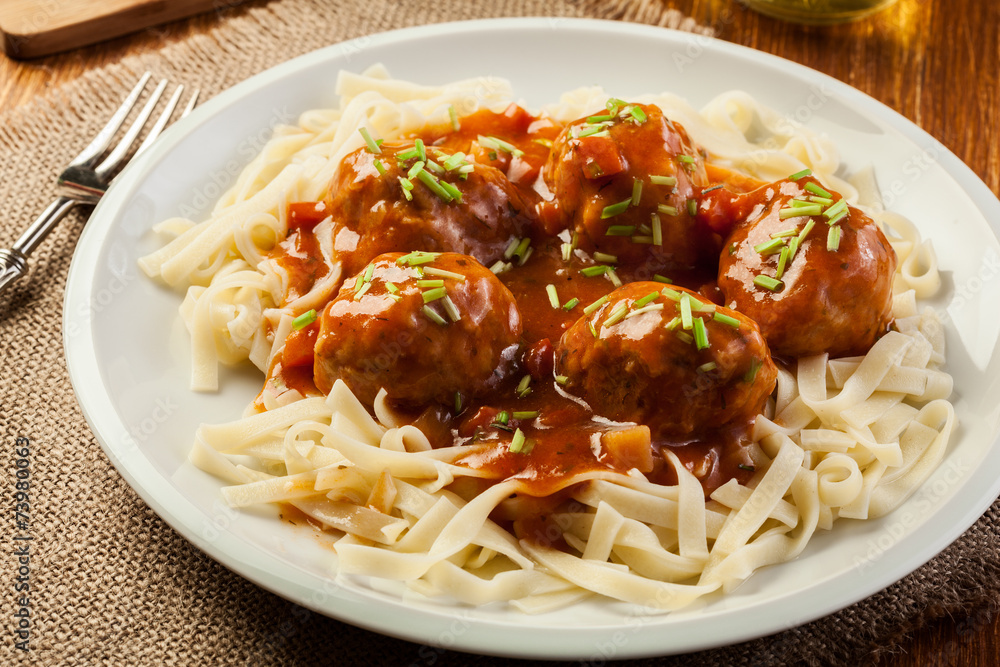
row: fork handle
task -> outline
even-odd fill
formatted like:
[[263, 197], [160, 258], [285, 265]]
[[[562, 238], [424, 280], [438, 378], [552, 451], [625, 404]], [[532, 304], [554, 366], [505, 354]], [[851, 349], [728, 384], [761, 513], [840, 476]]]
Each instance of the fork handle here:
[[21, 236], [10, 249], [0, 249], [0, 292], [27, 272], [27, 258], [78, 202], [66, 197], [59, 197], [50, 204]]

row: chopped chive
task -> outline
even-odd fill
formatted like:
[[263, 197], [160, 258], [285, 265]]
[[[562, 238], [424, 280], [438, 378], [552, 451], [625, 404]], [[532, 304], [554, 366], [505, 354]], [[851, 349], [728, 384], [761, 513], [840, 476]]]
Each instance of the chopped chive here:
[[709, 343], [708, 336], [704, 321], [702, 318], [698, 317], [699, 318], [694, 318], [693, 327], [695, 344], [697, 349], [702, 350], [708, 348], [710, 344]]
[[435, 194], [445, 202], [451, 202], [453, 199], [452, 195], [445, 190], [437, 179], [429, 172], [424, 169], [417, 174], [417, 178]]
[[671, 288], [667, 287], [660, 291], [666, 297], [674, 301], [680, 301], [682, 293], [675, 290]]
[[778, 253], [784, 246], [784, 240], [780, 238], [769, 240], [756, 245], [753, 247], [754, 251], [762, 255], [766, 255]]
[[561, 306], [566, 311], [572, 310], [575, 306], [579, 304], [579, 298], [574, 297]]
[[522, 431], [518, 428], [514, 433], [512, 440], [508, 448], [510, 452], [517, 453], [521, 451], [526, 439]]
[[779, 218], [784, 219], [792, 217], [818, 215], [823, 211], [822, 207], [818, 204], [809, 204], [804, 206], [792, 206], [785, 208], [779, 209]]
[[841, 221], [845, 217], [848, 215], [848, 210], [844, 209], [837, 214], [834, 218], [830, 219], [827, 223], [829, 225], [835, 225]]
[[797, 237], [798, 245], [800, 247], [805, 238], [814, 227], [816, 222], [810, 219], [803, 228]]
[[687, 199], [687, 208], [688, 214], [694, 216], [697, 212], [697, 201], [694, 199]]
[[466, 279], [466, 276], [458, 273], [434, 267], [425, 267], [423, 271], [427, 274], [439, 276], [446, 278], [451, 278], [463, 283]]
[[593, 266], [586, 267], [580, 270], [581, 274], [587, 277], [594, 277], [604, 275], [610, 267], [606, 265], [595, 265]]
[[807, 168], [788, 176], [789, 180], [796, 181], [804, 177], [808, 176], [812, 174], [811, 168]]
[[613, 267], [609, 267], [606, 275], [615, 287], [621, 287], [623, 283], [621, 281]]
[[565, 385], [568, 381], [568, 376], [564, 375], [559, 375], [555, 376], [555, 382], [561, 385]]
[[815, 183], [810, 181], [805, 184], [804, 189], [818, 196], [825, 198], [831, 198], [833, 194], [829, 192]]
[[723, 187], [721, 183], [702, 190], [702, 195], [713, 191], [719, 189]]
[[410, 191], [414, 188], [412, 183], [409, 179], [402, 177], [397, 177], [403, 189], [403, 193], [406, 200], [412, 200], [412, 195]]
[[713, 315], [713, 320], [727, 325], [738, 329], [740, 325], [740, 321], [736, 318], [716, 311]]
[[373, 163], [380, 176], [381, 175], [384, 176], [387, 171], [383, 163], [379, 159], [375, 159]]
[[584, 314], [589, 316], [591, 314], [606, 303], [608, 300], [608, 296], [606, 295], [600, 298], [594, 302], [584, 308]]
[[502, 260], [497, 260], [492, 266], [491, 264], [490, 271], [495, 275], [499, 275], [511, 269], [512, 265]]
[[367, 128], [363, 127], [358, 129], [365, 142], [368, 151], [374, 154], [381, 154], [381, 148], [377, 142], [372, 138]]
[[444, 286], [444, 280], [417, 280], [417, 286], [423, 288], [435, 288]]
[[680, 307], [680, 313], [683, 329], [690, 330], [693, 325], [693, 318], [691, 304], [691, 298], [689, 293], [685, 292], [681, 294], [679, 303]]
[[457, 202], [462, 202], [462, 193], [456, 186], [449, 182], [441, 180], [440, 183], [441, 187]]
[[620, 322], [624, 318], [628, 311], [628, 306], [625, 304], [621, 304], [606, 318], [601, 327], [609, 327]]
[[293, 319], [292, 324], [293, 329], [299, 330], [313, 323], [318, 318], [315, 309], [311, 309], [303, 313]]
[[664, 311], [664, 304], [660, 303], [653, 303], [655, 304], [650, 304], [631, 311], [624, 317], [627, 319], [649, 312]]
[[399, 152], [396, 156], [397, 160], [401, 162], [419, 157], [419, 151], [415, 147]]
[[632, 198], [604, 207], [601, 214], [601, 219], [605, 219], [616, 216], [625, 212], [632, 203]]
[[414, 142], [416, 150], [417, 149], [420, 160], [426, 161], [427, 158], [424, 143], [420, 138], [416, 138]]
[[678, 212], [676, 207], [664, 204], [659, 204], [657, 208], [657, 212], [672, 216], [677, 216]]
[[771, 291], [777, 291], [784, 285], [781, 281], [765, 275], [759, 275], [754, 278], [753, 283], [758, 286]]
[[446, 296], [447, 291], [445, 287], [439, 287], [437, 288], [428, 290], [422, 293], [422, 297], [425, 304], [433, 302]]
[[792, 238], [788, 246], [789, 253], [788, 254], [788, 263], [790, 264], [793, 260], [796, 254], [799, 247], [799, 237], [797, 236]]
[[635, 230], [635, 225], [612, 225], [607, 228], [606, 235], [609, 236], [631, 236]]
[[776, 278], [781, 279], [788, 264], [790, 256], [790, 248], [786, 246], [782, 248], [779, 257], [776, 272]]
[[425, 162], [421, 160], [414, 163], [408, 171], [407, 176], [408, 179], [412, 179], [416, 177], [424, 168]]
[[461, 315], [457, 307], [448, 295], [445, 295], [442, 300], [442, 303], [446, 313], [453, 322], [457, 322], [461, 320]]
[[479, 135], [478, 140], [481, 145], [487, 148], [501, 150], [517, 157], [523, 156], [523, 152], [511, 144], [501, 139], [492, 136], [486, 137]]
[[697, 369], [699, 372], [706, 373], [710, 372], [716, 369], [717, 365], [715, 361], [711, 361], [701, 365]]
[[593, 252], [593, 258], [597, 261], [612, 264], [616, 263], [618, 260], [617, 256], [601, 252]]
[[659, 216], [655, 212], [651, 214], [651, 225], [652, 241], [654, 245], [661, 246], [663, 245], [662, 232], [662, 225]]
[[823, 211], [823, 216], [829, 220], [835, 217], [841, 213], [847, 210], [847, 203], [845, 199], [841, 199]]
[[523, 259], [526, 257], [525, 253], [529, 248], [531, 241], [530, 237], [526, 237], [521, 239], [515, 250], [513, 254]]
[[427, 305], [423, 305], [422, 311], [426, 317], [437, 324], [443, 326], [447, 325], [447, 321], [433, 309]]
[[400, 265], [405, 264], [412, 266], [416, 266], [432, 262], [441, 254], [436, 252], [418, 251], [414, 251], [397, 259], [396, 263]]
[[555, 285], [551, 284], [547, 284], [545, 289], [549, 299], [550, 304], [554, 310], [560, 308], [560, 303]]
[[363, 295], [371, 288], [371, 283], [363, 283], [360, 288], [356, 291], [354, 296], [354, 300], [360, 300]]
[[634, 308], [641, 308], [647, 305], [662, 295], [659, 291], [655, 291], [650, 293], [645, 296], [638, 299], [632, 303]]
[[798, 232], [799, 232], [798, 228], [792, 227], [777, 233], [773, 233], [769, 236], [773, 239], [786, 238], [788, 237], [797, 236]]
[[631, 202], [632, 206], [638, 206], [640, 202], [643, 186], [642, 180], [638, 178], [634, 178], [633, 183], [633, 187], [632, 191]]
[[536, 409], [535, 411], [516, 411], [512, 413], [512, 418], [521, 420], [532, 419], [538, 417], [539, 413]]
[[841, 228], [835, 225], [829, 228], [827, 243], [827, 250], [833, 252], [837, 251], [839, 247], [841, 235]]
[[505, 259], [510, 259], [516, 252], [521, 242], [521, 238], [514, 238], [509, 242], [507, 247], [504, 252]]
[[457, 112], [454, 105], [450, 105], [448, 111], [452, 129], [454, 132], [458, 132], [460, 128]]
[[672, 186], [676, 186], [677, 182], [676, 177], [670, 176], [650, 175], [649, 178], [651, 183], [657, 185]]
[[658, 274], [654, 274], [653, 279], [656, 282], [668, 284], [672, 284], [673, 281], [669, 278]]

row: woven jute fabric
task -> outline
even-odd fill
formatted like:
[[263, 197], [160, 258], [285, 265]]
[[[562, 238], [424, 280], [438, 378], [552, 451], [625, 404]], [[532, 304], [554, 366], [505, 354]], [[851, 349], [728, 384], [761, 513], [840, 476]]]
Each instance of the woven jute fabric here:
[[[70, 385], [62, 345], [62, 298], [72, 251], [89, 210], [73, 213], [31, 258], [31, 273], [0, 301], [0, 499], [0, 537], [0, 664], [91, 665], [337, 664], [342, 665], [509, 665], [523, 662], [458, 653], [381, 636], [305, 610], [233, 574], [186, 542], [147, 507], [116, 471], [89, 430]], [[401, 0], [285, 0], [218, 10], [229, 14], [216, 30], [93, 72], [0, 119], [0, 247], [10, 246], [20, 230], [42, 210], [53, 194], [54, 174], [89, 140], [143, 70], [198, 86], [209, 96], [273, 65], [316, 48], [376, 32], [413, 25], [496, 16], [573, 16], [631, 21], [710, 33], [657, 0], [523, 0], [410, 2]], [[692, 655], [635, 662], [639, 664], [729, 665], [860, 664], [936, 616], [978, 612], [960, 627], [967, 633], [990, 619], [992, 601], [1000, 598], [1000, 505], [994, 505], [978, 523], [941, 555], [897, 584], [837, 614], [771, 637]], [[17, 461], [26, 458], [30, 473], [30, 527], [17, 525]], [[20, 599], [28, 597], [28, 653], [17, 648]], [[25, 458], [16, 453], [26, 440], [31, 448]], [[612, 657], [595, 649], [595, 663]], [[28, 533], [30, 542], [13, 539]], [[27, 545], [27, 561], [18, 560]]]

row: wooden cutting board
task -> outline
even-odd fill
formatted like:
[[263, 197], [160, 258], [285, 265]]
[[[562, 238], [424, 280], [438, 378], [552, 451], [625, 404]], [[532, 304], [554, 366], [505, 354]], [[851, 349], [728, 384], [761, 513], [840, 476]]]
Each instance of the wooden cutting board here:
[[95, 43], [200, 13], [230, 8], [242, 0], [0, 0], [0, 33], [3, 39], [3, 50], [9, 57], [19, 59], [34, 58]]

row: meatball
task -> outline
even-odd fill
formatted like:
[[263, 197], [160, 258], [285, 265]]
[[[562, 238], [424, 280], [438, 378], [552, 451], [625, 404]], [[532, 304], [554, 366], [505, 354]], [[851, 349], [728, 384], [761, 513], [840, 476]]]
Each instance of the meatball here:
[[[774, 355], [797, 358], [827, 352], [833, 357], [863, 354], [886, 332], [892, 320], [892, 280], [896, 264], [895, 254], [878, 225], [861, 211], [848, 205], [839, 194], [827, 192], [812, 177], [777, 182], [742, 196], [745, 200], [730, 208], [747, 212], [732, 231], [720, 256], [718, 284], [727, 305], [756, 321]], [[794, 215], [796, 206], [806, 215]]]
[[776, 382], [777, 371], [764, 340], [754, 322], [743, 315], [711, 303], [685, 289], [652, 282], [638, 282], [625, 285], [610, 294], [606, 303], [577, 321], [563, 335], [556, 349], [556, 374], [566, 376], [566, 390], [584, 399], [596, 413], [610, 419], [648, 424], [654, 438], [685, 438], [753, 416], [761, 411]]
[[710, 229], [698, 223], [688, 207], [708, 181], [702, 156], [682, 126], [666, 118], [657, 106], [620, 103], [612, 99], [609, 111], [572, 122], [558, 137], [543, 171], [545, 182], [554, 198], [555, 213], [547, 213], [545, 217], [556, 217], [554, 227], [570, 229], [596, 250], [617, 256], [620, 262], [639, 268], [648, 277], [660, 269], [691, 269], [699, 260], [715, 254], [719, 246]]
[[[345, 157], [333, 180], [327, 203], [333, 222], [333, 248], [347, 276], [359, 271], [379, 254], [420, 248], [429, 251], [453, 251], [468, 255], [487, 265], [501, 258], [512, 239], [523, 237], [530, 227], [532, 210], [502, 172], [491, 166], [470, 161], [460, 154], [448, 154], [434, 148], [409, 143], [383, 144], [379, 155], [362, 148]], [[431, 161], [445, 173], [434, 173]]]
[[320, 316], [320, 330], [315, 347], [314, 377], [317, 387], [327, 394], [337, 379], [342, 379], [362, 402], [370, 405], [381, 388], [386, 388], [389, 399], [400, 405], [417, 407], [437, 403], [454, 405], [456, 392], [465, 398], [488, 391], [506, 376], [521, 336], [521, 317], [512, 294], [491, 272], [470, 256], [453, 253], [383, 253], [351, 279], [347, 280]]

